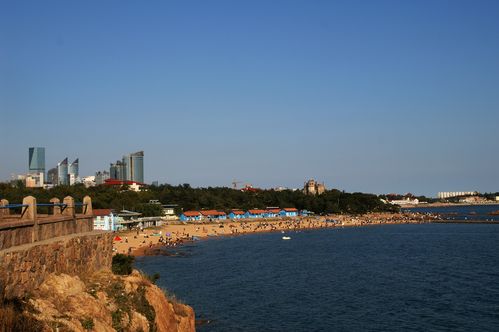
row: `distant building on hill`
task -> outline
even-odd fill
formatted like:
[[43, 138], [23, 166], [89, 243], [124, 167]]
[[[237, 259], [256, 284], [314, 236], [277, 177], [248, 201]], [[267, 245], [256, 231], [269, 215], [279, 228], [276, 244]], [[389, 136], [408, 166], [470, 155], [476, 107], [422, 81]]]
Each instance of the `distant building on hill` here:
[[325, 183], [319, 183], [314, 180], [315, 179], [311, 179], [305, 183], [304, 186], [303, 192], [308, 195], [320, 195], [325, 192], [326, 188], [324, 184]]

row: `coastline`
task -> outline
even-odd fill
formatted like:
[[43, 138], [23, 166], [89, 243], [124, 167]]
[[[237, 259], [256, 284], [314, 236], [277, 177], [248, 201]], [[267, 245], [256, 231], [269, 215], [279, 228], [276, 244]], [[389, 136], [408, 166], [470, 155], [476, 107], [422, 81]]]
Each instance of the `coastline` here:
[[118, 232], [114, 235], [113, 246], [116, 254], [130, 254], [134, 256], [142, 256], [168, 254], [162, 249], [173, 248], [197, 240], [223, 236], [237, 236], [249, 234], [276, 232], [282, 233], [315, 229], [346, 227], [359, 227], [376, 225], [399, 224], [432, 222], [439, 220], [438, 216], [418, 213], [405, 212], [403, 213], [371, 213], [363, 215], [333, 215], [316, 217], [279, 218], [269, 219], [247, 220], [234, 221], [230, 220], [207, 223], [190, 223], [172, 222], [159, 227], [142, 230], [133, 230]]
[[452, 207], [461, 206], [465, 207], [470, 206], [493, 205], [498, 205], [499, 207], [499, 202], [493, 201], [491, 202], [467, 203], [444, 203], [440, 202], [434, 203], [428, 203], [413, 205], [415, 204], [409, 204], [401, 206], [399, 207], [402, 209], [411, 208], [409, 209], [416, 208], [423, 208], [444, 207]]

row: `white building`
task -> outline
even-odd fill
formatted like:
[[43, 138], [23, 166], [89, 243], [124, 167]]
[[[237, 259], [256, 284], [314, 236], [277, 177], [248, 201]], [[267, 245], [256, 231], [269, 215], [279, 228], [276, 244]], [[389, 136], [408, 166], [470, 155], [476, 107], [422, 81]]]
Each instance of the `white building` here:
[[440, 199], [445, 199], [454, 197], [465, 196], [475, 196], [479, 194], [477, 191], [468, 191], [464, 192], [439, 192], [437, 196]]
[[96, 184], [95, 180], [95, 176], [87, 176], [82, 178], [82, 182], [85, 186], [86, 188], [90, 187], [94, 187]]
[[30, 173], [32, 174], [27, 174], [24, 178], [25, 183], [26, 187], [30, 188], [34, 188], [36, 187], [38, 188], [43, 187], [44, 183], [44, 173]]
[[118, 223], [117, 218], [113, 213], [111, 209], [93, 209], [94, 219], [94, 230], [116, 231], [118, 227]]

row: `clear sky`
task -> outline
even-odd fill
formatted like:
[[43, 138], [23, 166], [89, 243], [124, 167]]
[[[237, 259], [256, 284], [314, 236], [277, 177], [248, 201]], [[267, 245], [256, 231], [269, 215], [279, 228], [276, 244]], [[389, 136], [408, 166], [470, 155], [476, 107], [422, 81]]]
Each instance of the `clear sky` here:
[[262, 187], [285, 186], [298, 188], [310, 177], [325, 182], [328, 188], [378, 193], [396, 192], [435, 195], [437, 191], [499, 191], [499, 1], [454, 0], [380, 1], [121, 1], [0, 1], [0, 180], [8, 179], [11, 173], [27, 172], [28, 146], [45, 146], [47, 169], [68, 156], [70, 160], [79, 157], [81, 175], [90, 175], [130, 152], [145, 150], [145, 181], [200, 186], [229, 186], [233, 178]]

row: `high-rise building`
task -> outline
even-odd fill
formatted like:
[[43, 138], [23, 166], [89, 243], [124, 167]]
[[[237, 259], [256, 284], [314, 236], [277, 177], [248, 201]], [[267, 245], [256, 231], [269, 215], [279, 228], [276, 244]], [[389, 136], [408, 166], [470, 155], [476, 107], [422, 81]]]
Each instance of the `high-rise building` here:
[[110, 178], [110, 173], [106, 171], [99, 171], [95, 173], [95, 177], [94, 182], [95, 180], [95, 185], [100, 185], [105, 183], [105, 179], [106, 180]]
[[69, 183], [71, 185], [73, 185], [79, 181], [79, 159], [77, 158], [70, 164], [68, 169]]
[[58, 170], [55, 166], [54, 168], [49, 169], [47, 173], [47, 182], [53, 185], [57, 185], [58, 183]]
[[65, 158], [64, 160], [59, 163], [58, 163], [57, 167], [58, 175], [58, 185], [67, 185], [69, 184], [68, 167], [68, 158]]
[[122, 161], [116, 161], [116, 163], [111, 163], [110, 166], [110, 170], [109, 174], [111, 179], [122, 180], [120, 181], [126, 180], [125, 177], [125, 169]]
[[144, 156], [144, 151], [140, 151], [124, 156], [123, 157], [123, 165], [125, 177], [125, 180], [137, 182], [144, 183], [144, 168], [143, 164]]
[[43, 173], [44, 176], [45, 174], [45, 148], [43, 147], [30, 147], [29, 150], [29, 156], [28, 173], [31, 174], [36, 174]]
[[77, 157], [69, 166], [69, 174], [73, 174], [76, 178], [79, 176], [79, 160]]

